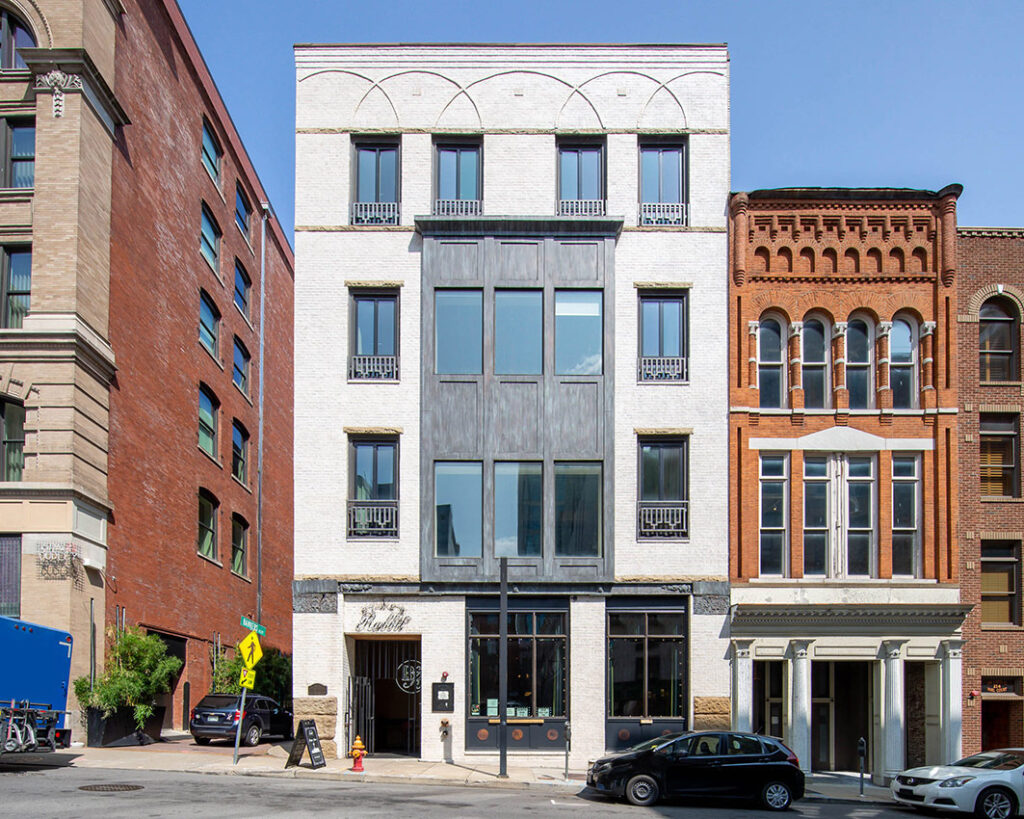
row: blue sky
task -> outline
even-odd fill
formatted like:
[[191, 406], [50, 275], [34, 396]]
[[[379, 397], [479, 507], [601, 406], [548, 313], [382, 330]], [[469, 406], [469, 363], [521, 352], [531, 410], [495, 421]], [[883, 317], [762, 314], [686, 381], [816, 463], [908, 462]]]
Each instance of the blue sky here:
[[787, 2], [780, 0], [648, 0], [644, 2], [521, 0], [515, 4], [483, 0], [397, 0], [376, 4], [331, 0], [178, 0], [287, 233], [292, 233], [294, 184], [294, 71], [292, 45], [298, 42], [728, 42], [731, 52], [733, 190], [788, 186], [878, 186], [938, 188], [955, 181], [966, 186], [958, 208], [960, 225], [1024, 225], [1024, 198], [1021, 194], [1024, 135], [1024, 46], [1024, 4], [1018, 0], [886, 0]]

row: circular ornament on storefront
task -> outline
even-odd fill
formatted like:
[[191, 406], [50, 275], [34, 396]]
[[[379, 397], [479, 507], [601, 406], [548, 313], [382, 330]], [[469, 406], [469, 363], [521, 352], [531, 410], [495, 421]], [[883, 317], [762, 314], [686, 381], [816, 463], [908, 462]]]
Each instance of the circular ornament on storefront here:
[[478, 740], [482, 742], [487, 740], [489, 736], [489, 732], [487, 728], [482, 728], [478, 730], [476, 735]]
[[629, 739], [632, 733], [627, 729], [624, 728], [619, 730], [617, 735], [620, 741], [624, 741]]
[[523, 729], [515, 728], [512, 733], [512, 739], [515, 741], [521, 741], [523, 738]]
[[550, 729], [546, 732], [546, 736], [548, 740], [553, 742], [558, 739], [558, 731], [555, 729]]
[[396, 673], [395, 682], [402, 691], [408, 694], [412, 694], [419, 693], [421, 689], [421, 662], [414, 660], [407, 660], [399, 665]]

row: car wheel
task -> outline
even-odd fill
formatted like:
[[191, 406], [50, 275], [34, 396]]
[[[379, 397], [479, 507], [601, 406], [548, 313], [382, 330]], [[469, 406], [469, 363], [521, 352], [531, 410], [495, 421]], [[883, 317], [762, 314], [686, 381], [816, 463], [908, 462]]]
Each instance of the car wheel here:
[[628, 801], [634, 805], [641, 806], [648, 806], [653, 804], [659, 799], [659, 788], [657, 783], [650, 775], [637, 775], [630, 779], [626, 785], [625, 794]]
[[792, 799], [792, 794], [790, 786], [785, 783], [777, 781], [773, 781], [765, 785], [762, 791], [761, 800], [765, 807], [770, 810], [780, 811], [785, 810], [790, 806]]
[[983, 819], [1007, 819], [1016, 815], [1016, 801], [1013, 795], [1007, 791], [999, 788], [993, 788], [982, 791], [976, 803], [975, 814]]
[[197, 745], [208, 745], [210, 742], [210, 738], [206, 737], [201, 737], [195, 736], [194, 740]]
[[252, 747], [258, 745], [261, 737], [261, 729], [259, 725], [253, 722], [248, 728], [245, 733], [244, 740], [245, 745]]

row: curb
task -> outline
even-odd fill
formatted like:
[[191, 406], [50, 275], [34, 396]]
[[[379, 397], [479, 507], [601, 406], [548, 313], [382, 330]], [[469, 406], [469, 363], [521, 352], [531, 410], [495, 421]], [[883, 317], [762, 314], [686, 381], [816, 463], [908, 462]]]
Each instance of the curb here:
[[896, 802], [890, 799], [879, 798], [870, 796], [861, 797], [838, 797], [817, 793], [809, 794], [805, 792], [805, 796], [799, 801], [808, 802], [842, 804], [860, 805], [897, 806]]

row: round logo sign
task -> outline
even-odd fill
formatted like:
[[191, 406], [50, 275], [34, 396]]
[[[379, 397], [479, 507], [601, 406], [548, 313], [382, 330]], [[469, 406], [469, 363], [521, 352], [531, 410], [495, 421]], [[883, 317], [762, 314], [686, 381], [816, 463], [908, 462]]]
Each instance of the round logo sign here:
[[399, 688], [404, 692], [408, 694], [413, 694], [418, 693], [421, 689], [421, 662], [414, 660], [408, 660], [399, 665], [397, 671], [395, 681]]

